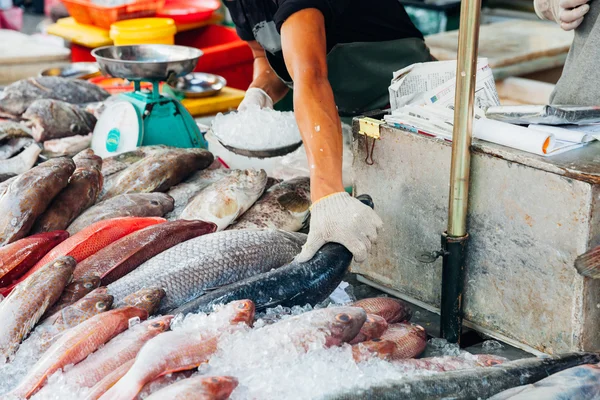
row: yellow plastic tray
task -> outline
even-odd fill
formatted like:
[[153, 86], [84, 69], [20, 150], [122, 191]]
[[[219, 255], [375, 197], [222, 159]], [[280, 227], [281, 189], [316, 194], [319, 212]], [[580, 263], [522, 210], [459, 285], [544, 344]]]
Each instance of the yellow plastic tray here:
[[240, 90], [228, 87], [224, 87], [218, 95], [204, 98], [196, 98], [198, 99], [189, 98], [182, 100], [182, 103], [192, 116], [196, 117], [216, 114], [220, 112], [225, 112], [238, 107], [245, 95], [245, 91]]

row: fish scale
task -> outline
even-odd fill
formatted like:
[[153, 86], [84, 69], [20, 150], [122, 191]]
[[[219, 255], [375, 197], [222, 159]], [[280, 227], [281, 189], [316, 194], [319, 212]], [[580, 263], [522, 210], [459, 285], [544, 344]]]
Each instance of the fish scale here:
[[127, 275], [108, 286], [108, 292], [115, 297], [117, 304], [126, 296], [143, 288], [160, 287], [167, 292], [159, 310], [160, 313], [177, 307], [198, 296], [204, 291], [228, 284], [281, 266], [292, 260], [299, 252], [306, 239], [306, 235], [268, 229], [270, 230], [250, 230], [224, 231], [195, 238], [177, 245], [161, 253], [149, 260]]

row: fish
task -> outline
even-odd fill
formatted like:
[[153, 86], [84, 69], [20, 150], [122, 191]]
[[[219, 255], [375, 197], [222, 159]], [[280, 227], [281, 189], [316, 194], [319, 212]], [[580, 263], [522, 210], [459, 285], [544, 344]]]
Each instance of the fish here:
[[136, 398], [136, 399], [145, 399], [152, 394], [176, 382], [190, 377], [194, 375], [199, 371], [189, 370], [184, 371], [179, 371], [164, 375], [148, 383], [141, 389]]
[[229, 304], [214, 312], [209, 317], [221, 322], [214, 332], [209, 329], [205, 332], [189, 331], [183, 329], [164, 333], [148, 341], [139, 352], [134, 363], [126, 374], [99, 399], [106, 400], [132, 400], [147, 383], [161, 376], [172, 372], [193, 369], [205, 362], [216, 352], [219, 337], [222, 332], [239, 330], [243, 326], [247, 326], [251, 324], [254, 318], [254, 306], [251, 301], [241, 300]]
[[152, 288], [148, 289], [142, 289], [128, 296], [123, 299], [123, 303], [127, 306], [132, 306], [146, 310], [148, 313], [148, 315], [153, 315], [157, 309], [159, 304], [161, 300], [165, 297], [166, 293], [163, 289], [157, 288]]
[[219, 232], [194, 238], [174, 246], [150, 259], [125, 276], [107, 286], [108, 292], [113, 295], [118, 303], [126, 296], [142, 288], [153, 287], [163, 288], [167, 293], [158, 312], [163, 313], [180, 306], [207, 291], [281, 266], [290, 261], [299, 252], [306, 239], [306, 235], [274, 230], [240, 230]]
[[147, 319], [147, 311], [131, 307], [124, 308], [107, 311], [94, 316], [64, 333], [43, 355], [41, 359], [32, 367], [23, 379], [7, 396], [14, 396], [22, 398], [28, 398], [45, 385], [47, 378], [55, 372], [70, 364], [77, 364], [101, 346], [128, 328], [130, 319], [134, 318]]
[[[67, 239], [54, 248], [47, 254], [23, 276], [20, 280], [25, 279], [46, 263], [61, 256], [68, 255], [74, 257], [77, 262], [81, 262], [101, 249], [113, 242], [129, 234], [145, 227], [164, 222], [165, 220], [161, 218], [144, 218], [128, 217], [101, 221], [94, 224]], [[0, 288], [0, 294], [9, 293], [14, 288], [14, 284], [5, 288]]]
[[148, 156], [161, 153], [171, 148], [163, 145], [153, 145], [151, 146], [145, 146], [139, 147], [134, 150], [117, 155], [105, 158], [103, 161], [102, 170], [103, 176], [108, 177], [122, 171]]
[[416, 359], [407, 359], [395, 361], [393, 366], [405, 368], [406, 371], [423, 370], [438, 372], [452, 371], [465, 369], [489, 367], [502, 364], [509, 360], [500, 356], [481, 354], [483, 355], [473, 355], [469, 354], [468, 356], [454, 356], [432, 357]]
[[596, 400], [600, 398], [600, 364], [593, 365], [588, 364], [567, 369], [550, 376], [532, 384], [516, 387], [502, 392], [490, 398], [489, 400], [527, 400], [531, 399], [542, 400], [563, 400], [567, 399], [588, 400]]
[[311, 205], [310, 192], [310, 179], [306, 177], [299, 177], [276, 184], [266, 191], [260, 199], [228, 229], [269, 228], [280, 229], [288, 231], [298, 231], [302, 228], [309, 213], [309, 209]]
[[75, 260], [71, 257], [62, 257], [45, 265], [36, 273], [32, 275], [16, 287], [12, 294], [0, 303], [0, 344], [0, 359], [5, 361], [15, 353], [22, 340], [33, 328], [47, 309], [57, 300], [70, 279], [75, 266]]
[[5, 185], [2, 184], [8, 181], [11, 180], [17, 176], [17, 174], [11, 173], [0, 173], [0, 196], [3, 194], [5, 189], [4, 190]]
[[392, 353], [386, 358], [390, 360], [408, 359], [417, 357], [419, 355], [424, 351], [427, 344], [427, 335], [425, 329], [419, 325], [408, 323], [397, 323], [389, 325], [387, 330], [381, 335], [380, 339], [384, 340], [388, 340], [394, 343], [395, 347]]
[[24, 138], [12, 138], [0, 145], [0, 160], [6, 160], [21, 152], [25, 148], [34, 144], [34, 140], [31, 138], [22, 137]]
[[214, 156], [206, 150], [197, 148], [181, 149], [174, 148], [160, 153], [148, 156], [124, 170], [118, 177], [102, 198], [104, 200], [122, 194], [135, 193], [164, 192], [179, 183], [195, 171], [208, 167], [214, 160]]
[[397, 399], [400, 392], [404, 400], [424, 400], [455, 399], [468, 400], [487, 399], [507, 389], [517, 386], [531, 384], [563, 370], [585, 364], [597, 364], [600, 360], [600, 355], [593, 353], [567, 353], [556, 357], [536, 358], [529, 358], [508, 362], [488, 368], [483, 368], [443, 372], [427, 376], [407, 377], [397, 382], [389, 381], [366, 388], [353, 387], [334, 394], [323, 396], [322, 400], [342, 400], [375, 399], [382, 400]]
[[30, 129], [24, 124], [18, 122], [8, 121], [0, 121], [0, 142], [11, 139], [22, 138], [32, 138], [32, 133]]
[[25, 237], [33, 225], [37, 217], [42, 214], [56, 195], [68, 184], [68, 180], [75, 168], [73, 161], [67, 158], [58, 158], [47, 161], [16, 177], [6, 188], [0, 199], [0, 209], [4, 212], [0, 213], [0, 247]]
[[370, 298], [362, 299], [352, 303], [352, 306], [364, 308], [363, 309], [369, 314], [377, 315], [384, 318], [388, 323], [405, 322], [409, 321], [412, 316], [412, 312], [408, 304], [398, 299], [387, 297], [376, 297], [374, 298]]
[[[85, 277], [78, 279], [74, 279], [70, 284], [66, 286], [60, 298], [53, 306], [48, 309], [42, 318], [42, 321], [66, 307], [71, 305], [87, 295], [99, 287], [101, 282], [98, 277]], [[75, 270], [78, 269], [76, 265]]]
[[71, 369], [64, 373], [64, 377], [66, 381], [81, 387], [91, 388], [99, 382], [107, 375], [122, 365], [135, 358], [138, 353], [145, 343], [169, 329], [170, 323], [173, 316], [163, 316], [137, 324], [112, 339], [101, 348], [76, 365]]
[[114, 370], [103, 378], [89, 390], [84, 400], [97, 400], [108, 390], [122, 378], [128, 371], [134, 363], [135, 359], [132, 359]]
[[388, 323], [384, 318], [377, 315], [367, 314], [367, 318], [356, 337], [349, 342], [351, 345], [369, 340], [376, 339], [380, 338], [382, 334], [386, 331], [388, 327]]
[[65, 231], [54, 231], [30, 236], [16, 241], [10, 244], [0, 248], [0, 287], [4, 287], [10, 285], [17, 280], [32, 267], [54, 247], [66, 239], [70, 235]]
[[31, 104], [39, 99], [52, 99], [64, 101], [73, 104], [79, 104], [102, 101], [109, 97], [110, 94], [96, 85], [84, 80], [61, 78], [63, 77], [38, 77], [20, 80], [7, 86], [0, 95], [0, 111], [13, 116], [19, 116], [24, 113]]
[[0, 174], [13, 174], [17, 175], [29, 171], [35, 164], [41, 152], [41, 147], [35, 143], [29, 145], [18, 155], [8, 159], [0, 160]]
[[[204, 170], [197, 171], [184, 181], [173, 187], [166, 193], [174, 199], [174, 209], [165, 215], [165, 218], [169, 220], [177, 220], [185, 208], [191, 198], [211, 184], [225, 177], [229, 174], [230, 170], [222, 168], [212, 169], [210, 167]], [[218, 163], [216, 160], [213, 164]]]
[[85, 276], [96, 276], [102, 279], [102, 284], [107, 285], [123, 277], [148, 260], [160, 253], [180, 243], [196, 237], [211, 233], [216, 230], [216, 225], [200, 221], [190, 221], [181, 220], [177, 221], [168, 221], [164, 223], [148, 227], [121, 238], [80, 263], [75, 269], [74, 278], [79, 278]]
[[76, 135], [64, 138], [47, 140], [43, 142], [43, 148], [42, 155], [49, 158], [52, 158], [64, 156], [72, 156], [90, 147], [92, 139], [92, 133], [87, 135]]
[[73, 158], [76, 168], [69, 180], [68, 186], [58, 194], [46, 210], [36, 221], [31, 231], [33, 233], [49, 232], [56, 230], [66, 230], [71, 223], [77, 217], [84, 211], [95, 203], [102, 187], [103, 179], [101, 172], [102, 158], [95, 155], [90, 148], [79, 153]]
[[95, 223], [104, 220], [122, 217], [161, 217], [168, 212], [173, 209], [173, 199], [169, 196], [163, 193], [142, 193], [138, 194], [128, 194], [115, 197], [96, 204], [85, 211], [70, 224], [67, 230], [71, 235], [75, 234]]
[[[213, 290], [207, 294], [200, 293], [193, 299], [173, 310], [173, 314], [206, 311], [212, 309], [215, 305], [227, 303], [231, 301], [246, 298], [253, 300], [259, 312], [280, 305], [284, 307], [302, 306], [309, 304], [313, 306], [325, 300], [335, 290], [342, 280], [348, 269], [352, 260], [352, 253], [341, 244], [333, 243], [327, 243], [318, 251], [312, 259], [304, 263], [293, 261], [274, 270], [270, 269], [246, 278], [241, 277], [233, 283], [224, 283], [220, 288]], [[369, 206], [373, 207], [372, 199], [367, 195], [362, 195], [357, 198]], [[233, 230], [225, 232], [243, 232], [246, 230]]]
[[252, 206], [263, 193], [267, 179], [266, 171], [262, 170], [233, 170], [224, 178], [210, 185], [191, 198], [189, 202], [178, 218], [192, 220], [196, 219], [215, 223], [218, 227], [218, 231], [224, 230]]
[[393, 341], [380, 339], [381, 338], [375, 338], [367, 341], [352, 344], [352, 350], [353, 358], [357, 363], [367, 361], [375, 357], [385, 360], [389, 359], [390, 355], [394, 352], [396, 345]]
[[96, 117], [77, 106], [63, 101], [48, 99], [40, 99], [34, 101], [23, 114], [22, 117], [32, 129], [32, 135], [36, 142], [43, 142], [47, 140], [56, 139], [77, 135], [87, 135], [92, 132], [96, 123]]
[[153, 400], [169, 399], [176, 400], [194, 399], [201, 400], [224, 400], [228, 399], [232, 392], [238, 385], [238, 381], [235, 377], [229, 376], [197, 376], [179, 381], [151, 395], [146, 399]]

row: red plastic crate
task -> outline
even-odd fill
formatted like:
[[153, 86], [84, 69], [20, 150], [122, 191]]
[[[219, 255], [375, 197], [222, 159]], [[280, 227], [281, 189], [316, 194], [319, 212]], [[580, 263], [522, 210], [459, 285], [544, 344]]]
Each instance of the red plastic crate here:
[[136, 0], [132, 3], [118, 6], [103, 6], [97, 5], [88, 0], [62, 0], [70, 15], [78, 22], [84, 24], [97, 26], [109, 30], [112, 23], [122, 20], [137, 18], [153, 17], [156, 13], [158, 9], [162, 8], [165, 0]]
[[241, 40], [234, 29], [218, 25], [211, 25], [199, 29], [177, 33], [175, 39], [176, 44], [198, 48], [204, 52], [198, 63], [195, 71], [217, 74], [224, 77], [227, 81], [227, 86], [245, 91], [252, 81], [253, 67], [253, 56], [250, 48], [246, 42]]

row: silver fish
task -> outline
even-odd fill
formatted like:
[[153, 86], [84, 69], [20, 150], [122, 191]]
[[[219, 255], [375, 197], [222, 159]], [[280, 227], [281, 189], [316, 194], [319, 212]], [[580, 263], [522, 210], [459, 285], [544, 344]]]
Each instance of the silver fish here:
[[169, 147], [162, 145], [155, 145], [151, 146], [143, 146], [131, 151], [103, 159], [102, 172], [105, 178], [113, 175], [127, 168], [148, 156], [161, 153], [169, 149]]
[[267, 182], [267, 173], [263, 170], [251, 170], [233, 170], [224, 178], [210, 185], [193, 197], [180, 215], [180, 219], [186, 219], [190, 220], [197, 219], [215, 223], [218, 227], [218, 231], [225, 229], [247, 211], [258, 199], [262, 194]]
[[11, 138], [7, 140], [0, 146], [0, 160], [4, 160], [8, 159], [21, 152], [21, 150], [30, 145], [35, 141], [31, 138], [23, 137], [17, 138]]
[[32, 143], [18, 155], [7, 160], [0, 161], [0, 174], [20, 174], [29, 171], [35, 164], [41, 151], [41, 147], [38, 144]]
[[276, 230], [238, 230], [214, 233], [189, 240], [173, 247], [152, 258], [127, 275], [108, 286], [108, 293], [114, 296], [117, 304], [126, 296], [143, 288], [159, 287], [166, 291], [166, 296], [163, 300], [159, 309], [159, 313], [175, 308], [199, 296], [204, 292], [281, 266], [292, 260], [299, 253], [307, 235]]
[[303, 226], [305, 220], [308, 214], [311, 203], [310, 194], [310, 179], [306, 177], [299, 177], [276, 184], [266, 191], [264, 195], [233, 225], [228, 229], [267, 228], [280, 229], [288, 231], [299, 231]]

